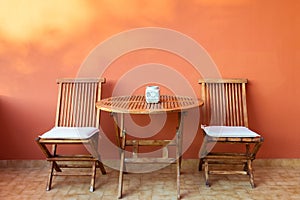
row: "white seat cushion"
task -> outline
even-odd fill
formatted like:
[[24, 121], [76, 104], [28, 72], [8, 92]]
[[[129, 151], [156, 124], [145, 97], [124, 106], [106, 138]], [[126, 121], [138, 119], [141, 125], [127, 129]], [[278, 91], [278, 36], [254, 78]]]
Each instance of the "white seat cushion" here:
[[202, 128], [205, 132], [208, 135], [212, 137], [259, 137], [260, 135], [252, 131], [246, 127], [238, 126], [202, 126]]
[[92, 136], [98, 132], [99, 132], [99, 129], [94, 127], [54, 127], [52, 129], [40, 136], [40, 138], [45, 139], [86, 139]]

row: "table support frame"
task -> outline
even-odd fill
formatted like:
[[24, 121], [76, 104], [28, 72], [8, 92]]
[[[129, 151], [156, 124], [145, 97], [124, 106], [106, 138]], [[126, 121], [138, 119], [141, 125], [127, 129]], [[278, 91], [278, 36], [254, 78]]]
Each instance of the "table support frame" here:
[[[162, 158], [158, 158], [152, 162], [146, 158], [138, 158], [136, 154], [138, 153], [134, 148], [133, 153], [133, 158], [129, 163], [144, 163], [144, 161], [151, 163], [174, 163], [176, 160], [176, 170], [177, 192], [177, 199], [180, 199], [180, 179], [182, 159], [182, 147], [183, 139], [182, 141], [183, 129], [183, 123], [185, 112], [177, 112], [178, 118], [177, 126], [176, 131], [175, 142], [171, 140], [127, 140], [126, 134], [125, 124], [124, 126], [125, 118], [125, 113], [111, 113], [114, 119], [117, 141], [118, 146], [119, 144], [120, 152], [120, 166], [118, 186], [118, 199], [121, 199], [123, 195], [123, 184], [124, 174], [126, 171], [125, 150], [127, 146], [135, 146], [135, 144], [145, 146], [153, 146], [172, 145], [176, 146], [176, 158], [168, 158], [168, 153], [163, 152]], [[118, 121], [118, 114], [120, 115], [120, 119]]]

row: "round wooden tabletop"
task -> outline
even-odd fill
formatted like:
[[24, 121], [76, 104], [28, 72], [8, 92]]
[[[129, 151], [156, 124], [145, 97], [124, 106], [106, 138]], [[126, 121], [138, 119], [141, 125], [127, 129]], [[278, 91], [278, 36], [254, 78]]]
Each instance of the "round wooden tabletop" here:
[[104, 111], [116, 113], [142, 114], [153, 114], [167, 112], [181, 112], [190, 109], [198, 107], [204, 105], [202, 100], [186, 96], [161, 95], [159, 103], [147, 103], [144, 95], [135, 95], [131, 96], [117, 96], [104, 99], [96, 103], [96, 107]]

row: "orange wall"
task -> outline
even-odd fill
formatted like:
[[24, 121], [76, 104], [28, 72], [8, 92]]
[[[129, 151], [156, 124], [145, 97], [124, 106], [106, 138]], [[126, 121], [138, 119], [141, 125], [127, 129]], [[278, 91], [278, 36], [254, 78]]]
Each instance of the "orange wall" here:
[[[300, 136], [298, 126], [300, 115], [300, 84], [296, 77], [300, 74], [300, 2], [296, 0], [283, 1], [277, 0], [195, 0], [187, 1], [165, 0], [145, 1], [137, 0], [111, 1], [107, 0], [97, 1], [82, 1], [78, 0], [62, 1], [55, 0], [47, 2], [32, 0], [32, 3], [17, 1], [0, 2], [0, 159], [39, 159], [44, 158], [34, 141], [35, 136], [52, 127], [54, 123], [57, 92], [55, 80], [61, 77], [75, 77], [84, 59], [97, 45], [113, 35], [135, 28], [144, 27], [162, 27], [178, 31], [192, 38], [204, 47], [215, 62], [223, 77], [245, 77], [249, 79], [248, 96], [250, 127], [264, 136], [265, 142], [258, 156], [264, 158], [300, 158]], [[197, 76], [185, 61], [173, 55], [155, 51], [146, 50], [142, 52], [132, 52], [116, 60], [105, 73], [107, 83], [104, 87], [104, 96], [108, 97], [122, 74], [138, 64], [153, 62], [166, 64], [181, 72], [197, 88]], [[192, 145], [185, 154], [185, 158], [197, 158], [202, 136], [198, 135]], [[108, 135], [113, 133], [111, 118], [103, 113], [104, 129]]]

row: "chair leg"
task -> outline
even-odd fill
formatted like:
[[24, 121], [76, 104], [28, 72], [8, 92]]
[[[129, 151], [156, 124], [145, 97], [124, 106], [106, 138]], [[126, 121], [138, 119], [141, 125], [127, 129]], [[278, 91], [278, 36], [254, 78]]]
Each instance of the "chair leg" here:
[[247, 162], [248, 168], [248, 172], [251, 186], [253, 187], [251, 188], [255, 188], [254, 179], [253, 171], [252, 166], [252, 161], [249, 159]]
[[202, 171], [203, 165], [203, 158], [200, 158], [199, 161], [198, 171]]
[[[250, 144], [246, 144], [245, 147], [246, 147], [246, 151], [245, 153], [248, 157], [250, 153]], [[244, 171], [246, 171], [249, 176], [249, 173], [248, 160], [247, 163], [244, 164]]]
[[96, 136], [89, 141], [89, 144], [91, 148], [90, 151], [92, 151], [92, 155], [99, 160], [95, 161], [96, 167], [96, 168], [99, 167], [101, 172], [103, 175], [106, 174], [106, 171], [102, 162], [101, 161], [101, 157], [98, 151], [98, 137], [99, 139], [98, 133]]
[[207, 159], [204, 163], [205, 178], [205, 183], [207, 187], [210, 187], [209, 180], [209, 175], [208, 177], [209, 173], [208, 167], [208, 163]]
[[180, 156], [178, 160], [179, 162], [179, 169], [181, 172], [182, 164], [182, 156]]
[[50, 168], [49, 176], [48, 179], [46, 189], [48, 191], [52, 190], [51, 189], [52, 184], [53, 174], [55, 162], [53, 161], [51, 161]]
[[244, 165], [243, 171], [244, 169], [245, 173], [246, 171], [249, 176], [249, 174], [248, 163], [247, 163], [245, 164]]
[[106, 174], [106, 171], [102, 162], [98, 160], [97, 163], [97, 168], [98, 166], [101, 172], [103, 176], [104, 175]]
[[90, 192], [94, 192], [95, 186], [96, 171], [96, 169], [97, 161], [94, 161], [92, 167], [92, 175], [90, 188]]
[[203, 160], [204, 160], [203, 158], [208, 154], [208, 150], [207, 150], [209, 142], [208, 143], [208, 138], [209, 137], [205, 136], [200, 149], [199, 156], [200, 157], [199, 162], [198, 170], [201, 171], [202, 171], [204, 162]]

